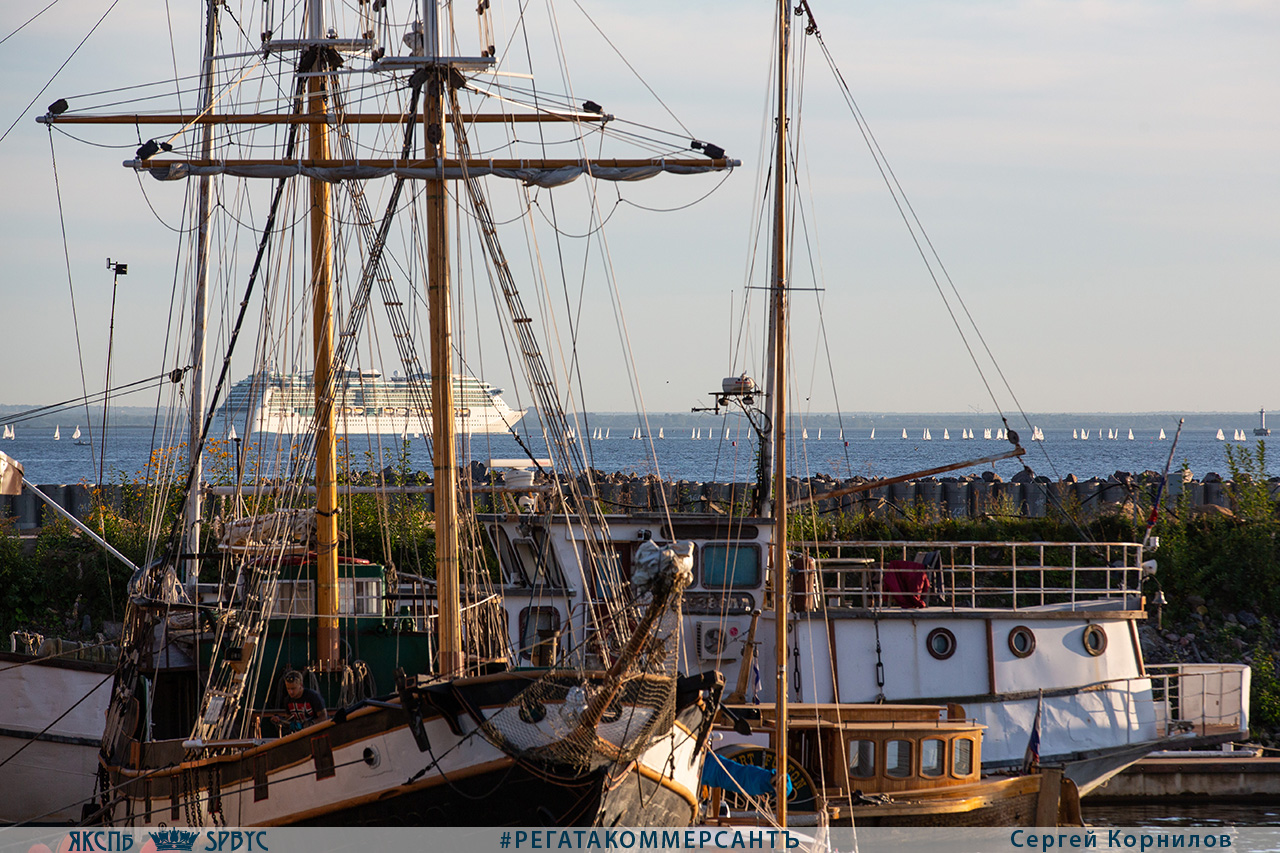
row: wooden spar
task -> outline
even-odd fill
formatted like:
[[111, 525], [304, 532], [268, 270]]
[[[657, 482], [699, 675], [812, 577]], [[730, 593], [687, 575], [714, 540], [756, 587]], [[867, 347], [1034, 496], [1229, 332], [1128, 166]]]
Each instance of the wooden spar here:
[[[433, 471], [435, 490], [436, 569], [439, 647], [439, 676], [462, 675], [465, 663], [462, 646], [458, 514], [458, 483], [454, 389], [452, 380], [451, 302], [448, 255], [447, 188], [443, 178], [428, 178], [425, 183], [428, 260], [428, 286], [433, 434]], [[424, 152], [433, 160], [445, 158], [447, 151], [444, 118], [446, 114], [445, 91], [448, 69], [440, 64], [429, 71], [423, 108]], [[423, 3], [427, 56], [438, 56], [438, 8], [434, 0]]]
[[[200, 176], [198, 185], [196, 214], [198, 218], [196, 278], [193, 299], [192, 335], [193, 339], [189, 399], [189, 435], [188, 446], [191, 450], [191, 465], [190, 482], [198, 484], [202, 478], [202, 454], [197, 451], [202, 445], [205, 392], [206, 331], [208, 310], [208, 288], [210, 256], [211, 176]], [[211, 113], [214, 107], [214, 56], [217, 40], [217, 1], [207, 0], [204, 50], [201, 83], [201, 103], [204, 111]], [[188, 554], [201, 554], [202, 495], [197, 487], [189, 491], [185, 511], [186, 545]], [[205, 125], [201, 130], [200, 155], [208, 160], [212, 155], [212, 125]], [[199, 574], [199, 559], [189, 559], [184, 577], [188, 584], [194, 584]]]
[[[37, 120], [47, 124], [62, 124], [107, 125], [116, 124], [139, 125], [254, 125], [330, 123], [328, 118], [294, 114], [277, 114], [259, 115], [250, 113], [200, 114], [158, 113], [154, 114], [64, 114], [56, 116], [42, 116]], [[459, 119], [464, 123], [511, 123], [564, 122], [587, 123], [605, 122], [610, 116], [593, 113], [527, 113], [511, 114], [489, 113], [462, 113]], [[398, 113], [345, 113], [340, 117], [341, 124], [396, 124], [404, 121], [406, 115]], [[455, 118], [450, 114], [445, 121], [452, 122]]]
[[[339, 634], [337, 612], [338, 585], [336, 460], [336, 428], [333, 404], [333, 383], [331, 379], [334, 338], [331, 211], [330, 184], [312, 177], [309, 181], [311, 205], [310, 217], [311, 239], [316, 456], [315, 460], [316, 504], [317, 664], [326, 671], [336, 670], [340, 664]], [[326, 117], [328, 113], [328, 79], [321, 74], [308, 79], [308, 110], [313, 116]], [[327, 121], [309, 125], [309, 157], [322, 161], [330, 156]], [[309, 10], [312, 36], [318, 38], [322, 33], [322, 0], [311, 0]]]
[[[447, 169], [482, 169], [487, 168], [510, 169], [534, 168], [548, 170], [578, 166], [601, 168], [626, 168], [659, 167], [676, 163], [720, 169], [737, 167], [740, 161], [729, 159], [688, 159], [683, 161], [671, 158], [619, 159], [469, 159], [464, 161], [449, 159], [440, 160], [423, 158], [407, 159], [372, 158], [359, 160], [309, 157], [311, 158], [288, 162], [284, 165], [298, 165], [311, 168], [335, 168], [355, 166], [367, 166], [380, 169], [407, 168], [434, 168], [440, 165]], [[128, 166], [142, 170], [151, 169], [166, 171], [173, 165], [182, 164], [198, 167], [215, 166], [248, 167], [282, 165], [279, 159], [235, 159], [199, 160], [161, 159], [157, 157], [141, 163], [129, 162]]]
[[786, 472], [787, 310], [786, 203], [787, 152], [786, 148], [788, 55], [790, 24], [790, 0], [779, 0], [777, 83], [777, 145], [774, 172], [775, 189], [773, 278], [771, 322], [773, 429], [773, 477], [772, 516], [774, 524], [773, 541], [773, 580], [777, 667], [776, 706], [777, 717], [774, 730], [776, 819], [780, 826], [787, 826], [788, 749], [787, 738], [788, 699], [788, 584]]
[[788, 509], [795, 509], [815, 501], [838, 498], [852, 494], [868, 491], [875, 488], [979, 465], [1022, 456], [1027, 451], [1019, 445], [1013, 449], [1000, 454], [951, 464], [889, 478], [880, 479], [866, 483], [841, 488], [819, 494], [814, 494], [794, 500], [788, 505]]

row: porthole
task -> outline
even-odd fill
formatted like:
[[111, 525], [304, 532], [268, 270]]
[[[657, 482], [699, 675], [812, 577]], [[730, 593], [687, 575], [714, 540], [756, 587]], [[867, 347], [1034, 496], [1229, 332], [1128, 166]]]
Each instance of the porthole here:
[[1027, 626], [1016, 626], [1008, 633], [1008, 646], [1011, 652], [1018, 658], [1027, 658], [1034, 652], [1036, 644], [1034, 633]]
[[946, 628], [936, 628], [929, 633], [926, 640], [926, 645], [929, 652], [935, 659], [944, 660], [950, 658], [956, 650], [956, 640], [954, 634]]
[[1108, 640], [1106, 634], [1100, 626], [1095, 624], [1090, 624], [1085, 627], [1082, 638], [1085, 650], [1092, 656], [1099, 656], [1103, 654], [1106, 649]]

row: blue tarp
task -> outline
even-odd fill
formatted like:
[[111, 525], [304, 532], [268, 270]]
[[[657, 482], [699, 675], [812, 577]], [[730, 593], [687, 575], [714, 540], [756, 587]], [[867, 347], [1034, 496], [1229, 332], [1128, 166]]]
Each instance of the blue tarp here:
[[[748, 765], [710, 753], [705, 761], [701, 781], [704, 786], [721, 788], [734, 792], [741, 792], [751, 796], [762, 796], [774, 793], [774, 771], [756, 766]], [[787, 794], [791, 794], [793, 790], [791, 780], [787, 778]]]

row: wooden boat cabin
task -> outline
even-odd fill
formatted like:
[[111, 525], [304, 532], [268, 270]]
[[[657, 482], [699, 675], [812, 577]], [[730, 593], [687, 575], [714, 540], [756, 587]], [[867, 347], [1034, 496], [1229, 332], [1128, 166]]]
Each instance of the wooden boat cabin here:
[[[1058, 768], [1025, 775], [983, 778], [981, 771], [982, 725], [966, 718], [960, 705], [947, 706], [804, 703], [788, 706], [788, 770], [794, 791], [789, 798], [789, 813], [798, 817], [807, 812], [814, 823], [823, 817], [833, 825], [970, 825], [1079, 825], [1078, 793]], [[773, 760], [774, 705], [732, 708], [734, 715], [749, 721], [760, 743], [736, 744], [717, 751], [719, 757], [771, 769]], [[745, 797], [711, 790], [708, 814], [710, 822], [734, 823], [754, 819], [755, 804]]]

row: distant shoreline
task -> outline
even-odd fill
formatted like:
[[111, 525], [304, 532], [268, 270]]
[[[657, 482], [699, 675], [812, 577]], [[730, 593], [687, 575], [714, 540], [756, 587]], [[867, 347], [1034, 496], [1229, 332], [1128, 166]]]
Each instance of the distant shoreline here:
[[[1005, 414], [1009, 427], [1017, 431], [1028, 429], [1026, 420], [1043, 429], [1165, 429], [1170, 436], [1180, 417], [1185, 419], [1184, 429], [1244, 429], [1249, 432], [1259, 423], [1258, 410], [1241, 412], [1061, 412], [1029, 413], [1025, 420], [1019, 414]], [[1000, 428], [1004, 426], [998, 414], [959, 412], [866, 412], [854, 414], [827, 412], [796, 412], [790, 417], [793, 425], [808, 428], [859, 430], [905, 428]], [[593, 428], [635, 428], [647, 420], [653, 428], [711, 428], [725, 419], [726, 414], [678, 411], [654, 412], [643, 415], [632, 412], [601, 411], [575, 416]], [[33, 410], [39, 406], [0, 405], [0, 424], [11, 423], [28, 427], [101, 427], [102, 409], [70, 410], [13, 421], [7, 417]], [[112, 407], [109, 428], [149, 428], [169, 421], [169, 413], [145, 407]], [[1276, 408], [1275, 426], [1280, 429], [1280, 407]], [[727, 410], [730, 422], [738, 419], [733, 411]]]

